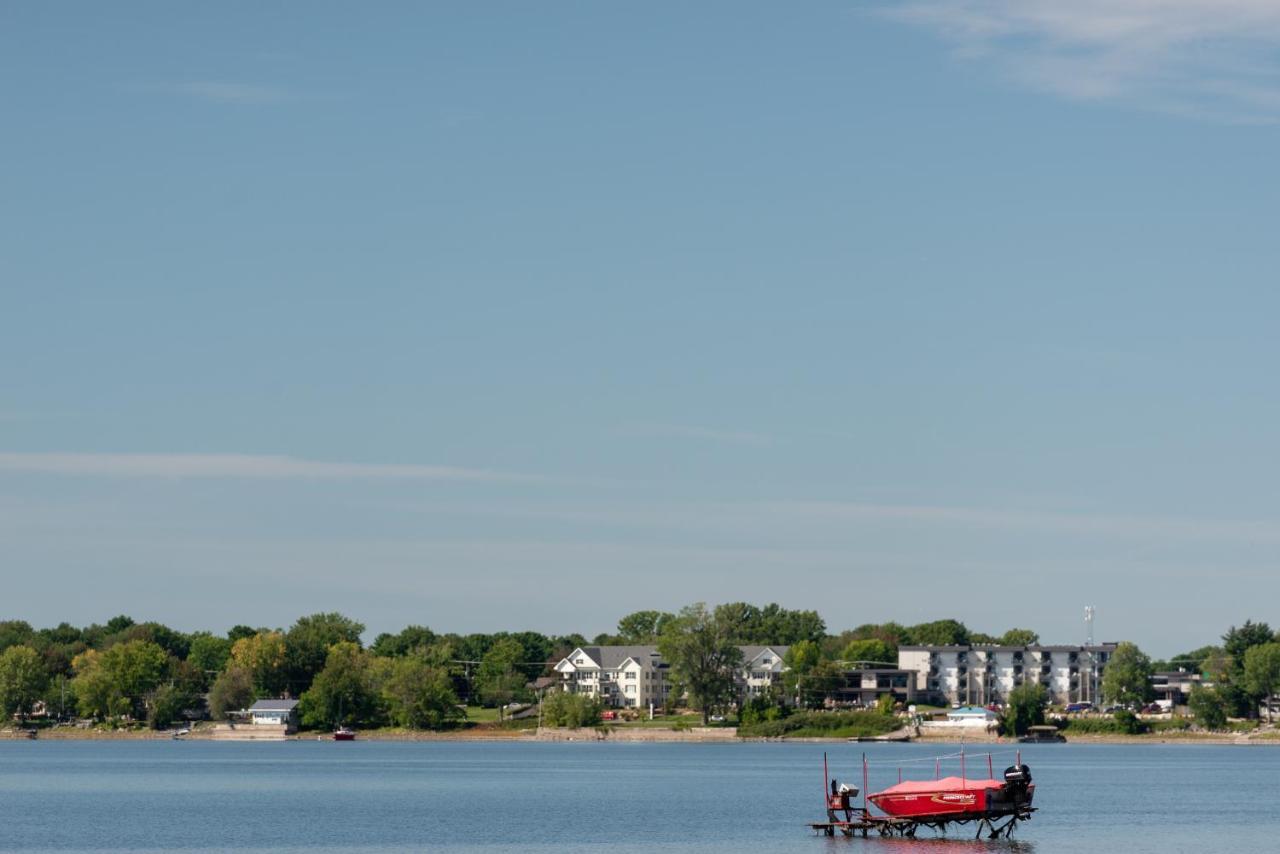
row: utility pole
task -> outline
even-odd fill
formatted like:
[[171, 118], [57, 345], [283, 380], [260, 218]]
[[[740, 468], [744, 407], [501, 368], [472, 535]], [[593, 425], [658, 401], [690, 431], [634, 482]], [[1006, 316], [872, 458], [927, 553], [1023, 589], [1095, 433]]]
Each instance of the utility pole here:
[[1088, 683], [1090, 690], [1090, 701], [1097, 703], [1096, 664], [1094, 653], [1091, 649], [1094, 645], [1094, 633], [1093, 626], [1096, 609], [1091, 604], [1084, 608], [1084, 616], [1086, 628], [1086, 651], [1089, 656], [1090, 668]]

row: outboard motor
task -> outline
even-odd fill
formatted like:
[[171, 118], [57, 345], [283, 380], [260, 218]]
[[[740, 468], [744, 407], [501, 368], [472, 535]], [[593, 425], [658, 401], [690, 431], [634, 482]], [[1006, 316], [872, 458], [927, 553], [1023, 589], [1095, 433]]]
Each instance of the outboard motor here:
[[1016, 810], [1030, 804], [1030, 791], [1032, 779], [1029, 767], [1024, 764], [1009, 766], [1004, 773], [1005, 785], [1004, 796], [1009, 804]]
[[1018, 785], [1024, 787], [1032, 781], [1029, 767], [1025, 764], [1009, 766], [1004, 772], [1004, 778], [1007, 784], [1011, 786]]

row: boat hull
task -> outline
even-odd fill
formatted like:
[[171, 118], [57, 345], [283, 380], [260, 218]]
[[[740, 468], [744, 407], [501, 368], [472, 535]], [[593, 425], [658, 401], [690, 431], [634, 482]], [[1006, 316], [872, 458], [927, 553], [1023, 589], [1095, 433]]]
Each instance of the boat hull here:
[[868, 796], [868, 800], [884, 813], [899, 817], [910, 817], [971, 814], [990, 816], [1012, 814], [1030, 807], [1034, 790], [1034, 784], [1016, 793], [1007, 787], [995, 788], [980, 788], [924, 792], [883, 792]]

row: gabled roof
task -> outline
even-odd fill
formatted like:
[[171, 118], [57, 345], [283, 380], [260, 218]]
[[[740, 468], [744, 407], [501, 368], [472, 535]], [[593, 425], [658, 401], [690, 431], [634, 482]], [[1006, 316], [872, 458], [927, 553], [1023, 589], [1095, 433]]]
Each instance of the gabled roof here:
[[[617, 670], [630, 659], [642, 664], [648, 661], [661, 662], [656, 646], [648, 645], [597, 645], [576, 648], [565, 660], [570, 661], [580, 656], [587, 658], [592, 666], [605, 670]], [[589, 666], [585, 664], [581, 667]]]
[[787, 645], [743, 645], [738, 648], [742, 651], [744, 663], [751, 663], [760, 657], [767, 651], [771, 653], [780, 660], [785, 656], [790, 647]]
[[249, 711], [291, 711], [297, 706], [299, 701], [294, 699], [264, 699], [256, 702], [249, 708]]

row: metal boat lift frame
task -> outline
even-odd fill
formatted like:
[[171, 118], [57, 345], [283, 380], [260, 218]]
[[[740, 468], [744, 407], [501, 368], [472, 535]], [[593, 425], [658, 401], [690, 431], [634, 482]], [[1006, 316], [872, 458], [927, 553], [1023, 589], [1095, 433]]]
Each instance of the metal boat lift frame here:
[[895, 836], [915, 838], [920, 827], [927, 827], [945, 835], [952, 824], [961, 826], [976, 823], [977, 827], [975, 838], [981, 839], [985, 832], [988, 838], [1010, 837], [1019, 822], [1030, 820], [1036, 808], [1028, 807], [1015, 813], [994, 815], [982, 813], [951, 813], [906, 817], [898, 817], [873, 815], [860, 808], [852, 809], [844, 820], [839, 819], [833, 810], [828, 811], [830, 820], [826, 822], [813, 822], [808, 825], [818, 835], [835, 836], [838, 832], [845, 836], [861, 836], [865, 838], [873, 831], [882, 837]]

